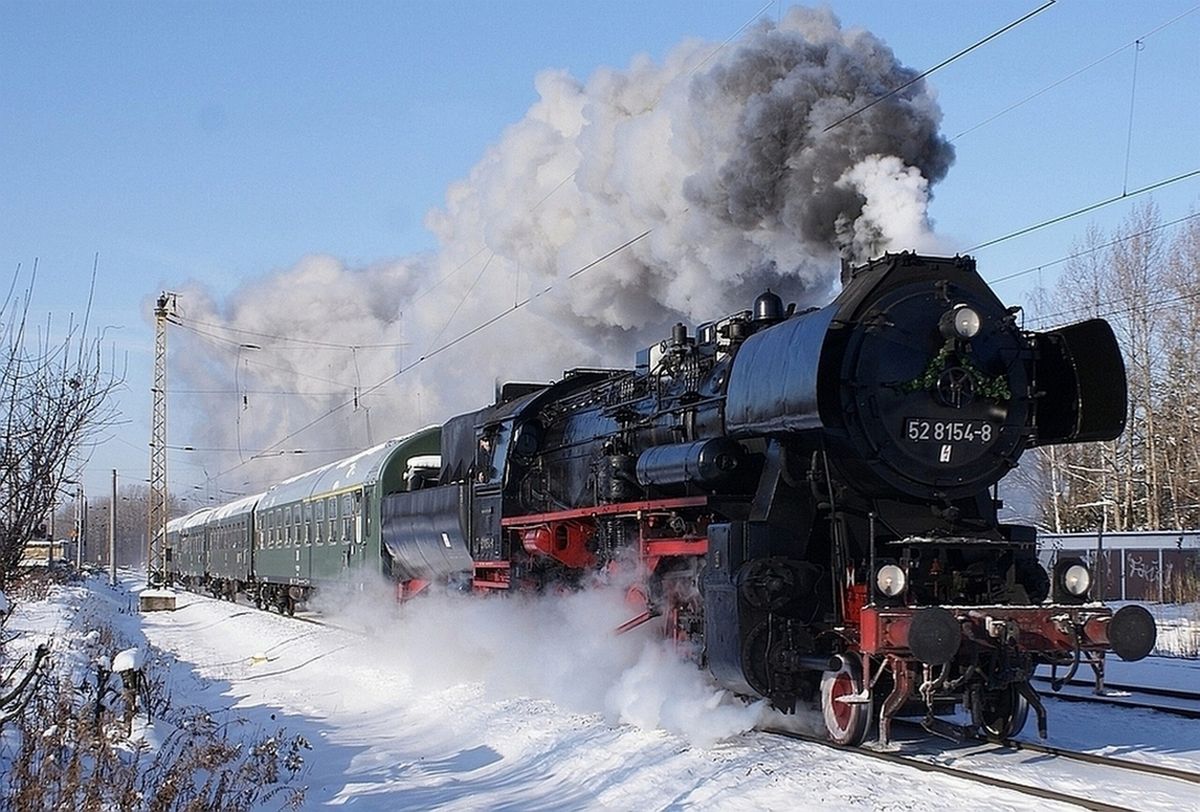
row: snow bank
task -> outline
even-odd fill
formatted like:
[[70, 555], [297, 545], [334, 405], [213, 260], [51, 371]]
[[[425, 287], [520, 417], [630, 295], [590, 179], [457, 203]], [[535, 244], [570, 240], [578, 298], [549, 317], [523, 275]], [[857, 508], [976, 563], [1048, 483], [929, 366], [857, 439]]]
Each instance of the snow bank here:
[[1162, 655], [1195, 658], [1200, 656], [1200, 603], [1188, 604], [1160, 604], [1149, 607], [1154, 615], [1158, 630], [1154, 653]]
[[145, 659], [139, 647], [130, 647], [119, 652], [112, 660], [111, 671], [118, 673], [133, 670], [140, 670], [144, 667]]

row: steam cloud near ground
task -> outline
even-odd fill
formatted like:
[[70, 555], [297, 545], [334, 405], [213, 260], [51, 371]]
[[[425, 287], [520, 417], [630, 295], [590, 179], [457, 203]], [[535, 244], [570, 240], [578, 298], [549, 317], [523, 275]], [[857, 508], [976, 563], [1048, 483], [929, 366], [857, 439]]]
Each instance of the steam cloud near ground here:
[[[784, 719], [760, 702], [748, 704], [713, 686], [701, 671], [682, 658], [647, 626], [619, 636], [613, 631], [635, 613], [617, 587], [599, 587], [565, 595], [490, 600], [443, 594], [421, 596], [396, 609], [389, 589], [382, 584], [375, 592], [326, 596], [317, 607], [335, 623], [370, 630], [371, 643], [356, 662], [374, 659], [382, 673], [400, 674], [408, 681], [403, 694], [437, 698], [450, 686], [482, 682], [488, 698], [535, 697], [549, 699], [567, 711], [602, 715], [610, 725], [631, 724], [645, 730], [667, 730], [702, 748], [768, 721], [777, 726]], [[809, 732], [819, 729], [821, 719], [813, 711], [803, 711], [785, 722]]]
[[[184, 323], [225, 338], [214, 346], [212, 339], [177, 330], [172, 357], [173, 388], [239, 393], [188, 398], [202, 408], [172, 406], [196, 447], [240, 448], [243, 460], [340, 404], [351, 403], [275, 450], [306, 449], [307, 455], [259, 459], [220, 480], [222, 489], [248, 491], [343, 454], [313, 452], [357, 448], [489, 403], [498, 380], [549, 380], [576, 366], [629, 366], [634, 349], [659, 341], [676, 320], [692, 325], [747, 307], [767, 286], [801, 304], [820, 304], [834, 291], [841, 256], [861, 261], [884, 250], [939, 250], [925, 213], [931, 186], [942, 178], [953, 160], [952, 148], [938, 133], [940, 112], [932, 91], [920, 81], [830, 129], [840, 119], [908, 81], [914, 76], [880, 39], [861, 29], [844, 29], [829, 10], [791, 9], [780, 22], [760, 22], [726, 47], [698, 40], [679, 44], [660, 64], [643, 57], [624, 69], [601, 69], [583, 81], [553, 69], [536, 76], [539, 99], [446, 195], [445, 204], [426, 217], [440, 247], [435, 253], [351, 268], [334, 256], [308, 255], [291, 268], [246, 284], [218, 302], [202, 287], [184, 288], [179, 311]], [[370, 394], [362, 394], [381, 380], [516, 304], [533, 296], [529, 304]], [[647, 230], [650, 234], [575, 278], [568, 277]], [[228, 451], [208, 469], [223, 470], [240, 460]], [[260, 334], [307, 339], [311, 343], [281, 342]]]

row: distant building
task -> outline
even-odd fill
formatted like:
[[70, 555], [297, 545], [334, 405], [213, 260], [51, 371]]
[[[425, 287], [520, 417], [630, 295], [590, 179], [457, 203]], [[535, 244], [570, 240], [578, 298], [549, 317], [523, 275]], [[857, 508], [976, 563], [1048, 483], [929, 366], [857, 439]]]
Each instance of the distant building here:
[[46, 539], [33, 539], [26, 544], [20, 564], [25, 567], [47, 566], [56, 562], [69, 562], [74, 560], [74, 542], [64, 539], [53, 541]]

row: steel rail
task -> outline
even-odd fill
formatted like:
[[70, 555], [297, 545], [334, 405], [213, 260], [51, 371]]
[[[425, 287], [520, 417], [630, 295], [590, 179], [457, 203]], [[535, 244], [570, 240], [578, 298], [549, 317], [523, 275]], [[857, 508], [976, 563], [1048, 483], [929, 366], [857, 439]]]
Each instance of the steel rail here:
[[1200, 768], [1192, 772], [1177, 768], [1073, 750], [1014, 739], [998, 739], [989, 737], [981, 740], [1014, 750], [1022, 750], [1050, 755], [1060, 758], [1135, 772], [1165, 777], [1200, 784]]
[[[1113, 683], [1106, 680], [1104, 684], [1105, 689], [1140, 693], [1152, 696], [1158, 696], [1200, 702], [1200, 692], [1187, 691], [1180, 689], [1167, 688], [1152, 686], [1140, 686], [1125, 684]], [[1078, 679], [1073, 679], [1065, 684], [1071, 687], [1084, 687], [1091, 688], [1095, 686], [1091, 680]], [[1051, 682], [1051, 678], [1039, 674], [1032, 678], [1039, 682]]]
[[1146, 702], [1140, 702], [1136, 698], [1115, 696], [1038, 691], [1039, 695], [1044, 697], [1068, 702], [1093, 703], [1131, 709], [1149, 710], [1191, 719], [1200, 719], [1200, 708], [1187, 708], [1158, 705]]
[[[1074, 761], [1164, 777], [1200, 784], [1200, 767], [1193, 771], [1189, 771], [1178, 768], [1075, 750], [1034, 742], [1002, 737], [977, 735], [968, 733], [966, 737], [973, 741], [990, 744], [1015, 751], [1025, 751], [1034, 752]], [[892, 724], [922, 731], [926, 729], [914, 719], [894, 719]]]
[[1127, 807], [1110, 804], [1042, 787], [1032, 786], [952, 767], [918, 758], [906, 756], [895, 753], [838, 745], [819, 737], [777, 729], [763, 729], [765, 733], [821, 745], [836, 750], [920, 770], [926, 772], [939, 774], [1015, 792], [1026, 796], [1059, 802], [1098, 812], [1128, 812]]

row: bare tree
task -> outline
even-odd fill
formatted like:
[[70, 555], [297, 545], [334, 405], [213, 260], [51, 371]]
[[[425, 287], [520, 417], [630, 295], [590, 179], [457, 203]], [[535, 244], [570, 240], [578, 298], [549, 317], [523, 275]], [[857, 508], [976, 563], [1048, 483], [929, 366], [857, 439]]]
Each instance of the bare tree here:
[[1164, 369], [1161, 432], [1163, 436], [1163, 465], [1167, 501], [1163, 524], [1179, 529], [1200, 527], [1200, 220], [1192, 219], [1172, 243], [1165, 268], [1162, 298], [1171, 303], [1164, 311], [1160, 326], [1164, 345]]
[[1195, 528], [1200, 517], [1200, 329], [1200, 223], [1193, 218], [1172, 238], [1167, 240], [1157, 208], [1150, 204], [1136, 209], [1111, 236], [1091, 228], [1053, 290], [1035, 297], [1040, 327], [1100, 316], [1111, 322], [1125, 357], [1129, 399], [1126, 433], [1112, 442], [1038, 449], [1038, 457], [1043, 478], [1041, 503], [1042, 523], [1060, 533], [1094, 528], [1102, 520], [1112, 530]]
[[56, 337], [51, 317], [36, 326], [30, 319], [30, 305], [36, 277], [36, 264], [27, 289], [16, 294], [21, 273], [18, 266], [8, 294], [0, 305], [0, 471], [0, 588], [11, 580], [28, 541], [38, 533], [52, 510], [56, 493], [72, 467], [80, 465], [82, 453], [98, 432], [113, 422], [115, 414], [109, 397], [122, 382], [114, 373], [113, 364], [103, 365], [101, 335], [89, 336], [90, 295], [81, 322], [71, 318], [60, 336]]
[[[124, 484], [119, 488], [116, 509], [115, 540], [116, 561], [119, 566], [129, 566], [143, 563], [146, 552], [146, 535], [148, 523], [149, 495], [148, 484]], [[87, 526], [89, 535], [87, 561], [109, 563], [107, 540], [112, 497], [106, 495], [87, 501]], [[171, 519], [185, 514], [187, 510], [182, 500], [173, 494], [168, 494], [168, 514]], [[65, 527], [71, 526], [74, 520], [74, 506], [64, 506], [59, 512], [55, 523]]]

